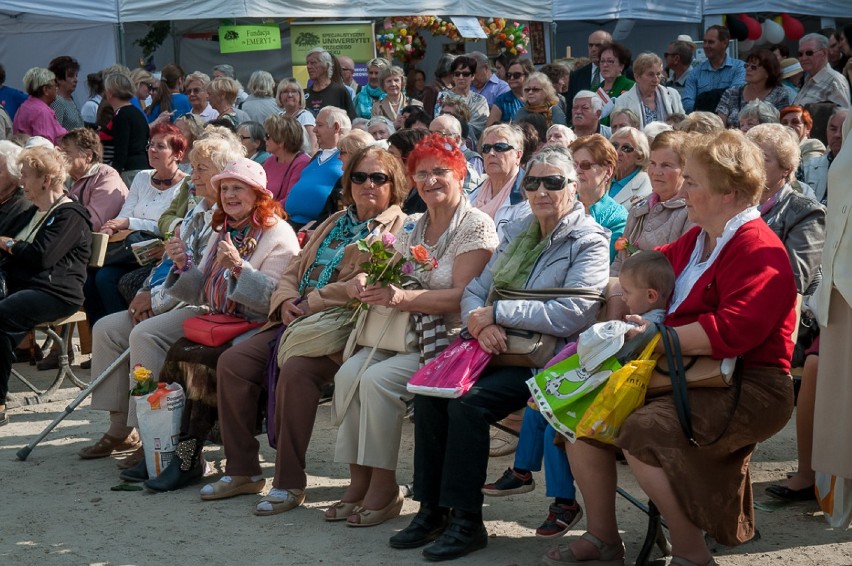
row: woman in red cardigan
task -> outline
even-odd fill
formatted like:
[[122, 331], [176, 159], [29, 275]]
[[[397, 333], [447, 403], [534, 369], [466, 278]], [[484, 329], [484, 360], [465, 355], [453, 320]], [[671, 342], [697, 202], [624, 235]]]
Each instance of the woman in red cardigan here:
[[[681, 194], [686, 200], [689, 219], [698, 225], [673, 243], [658, 248], [671, 261], [678, 279], [665, 323], [676, 328], [684, 355], [709, 355], [717, 359], [741, 357], [742, 368], [739, 400], [733, 388], [690, 390], [689, 399], [699, 448], [690, 446], [681, 431], [671, 395], [654, 398], [627, 419], [617, 441], [640, 484], [660, 510], [669, 527], [675, 566], [716, 564], [704, 541], [704, 530], [722, 544], [732, 546], [754, 537], [754, 516], [748, 464], [756, 443], [771, 437], [785, 425], [792, 411], [793, 395], [789, 373], [793, 344], [790, 337], [795, 325], [796, 290], [790, 263], [783, 245], [761, 218], [756, 206], [763, 188], [765, 176], [761, 149], [738, 132], [728, 130], [689, 148]], [[616, 471], [614, 450], [581, 440], [566, 446], [571, 466], [586, 505], [588, 532], [569, 544], [549, 551], [543, 560], [547, 564], [624, 564], [625, 549], [617, 527], [615, 508]], [[719, 442], [711, 442], [725, 430]]]

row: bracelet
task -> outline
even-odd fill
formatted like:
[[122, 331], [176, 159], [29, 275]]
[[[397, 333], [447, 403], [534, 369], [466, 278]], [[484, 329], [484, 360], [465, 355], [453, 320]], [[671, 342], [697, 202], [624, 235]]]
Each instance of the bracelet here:
[[173, 272], [179, 274], [183, 273], [189, 270], [193, 265], [192, 261], [193, 257], [191, 253], [186, 252], [187, 260], [185, 264], [182, 268], [178, 268], [176, 264], [173, 265]]

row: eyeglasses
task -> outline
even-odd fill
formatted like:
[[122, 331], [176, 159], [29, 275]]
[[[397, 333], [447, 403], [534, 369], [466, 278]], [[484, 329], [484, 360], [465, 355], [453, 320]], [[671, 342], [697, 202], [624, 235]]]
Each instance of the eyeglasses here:
[[537, 92], [544, 90], [542, 88], [538, 87], [526, 87], [522, 90], [526, 93]]
[[360, 185], [366, 183], [368, 179], [376, 186], [385, 184], [390, 180], [389, 176], [383, 173], [377, 172], [370, 173], [360, 172], [353, 172], [350, 176], [351, 182]]
[[446, 168], [436, 168], [429, 171], [425, 170], [417, 171], [412, 175], [415, 181], [422, 182], [429, 180], [432, 178], [443, 178], [447, 176], [452, 173], [452, 169]]
[[455, 138], [456, 134], [450, 131], [440, 130], [436, 130], [431, 133], [435, 133], [439, 134], [444, 137], [451, 138]]
[[527, 76], [526, 73], [520, 72], [515, 72], [511, 73], [506, 73], [506, 78], [512, 80], [517, 80]]
[[566, 185], [566, 177], [556, 175], [537, 177], [528, 175], [524, 178], [522, 183], [525, 190], [531, 192], [538, 190], [542, 184], [547, 191], [555, 191], [562, 190]]
[[245, 136], [241, 135], [239, 136], [241, 140], [250, 140], [253, 138], [250, 136]]
[[192, 88], [186, 90], [186, 94], [200, 94], [203, 90], [204, 89], [198, 88]]
[[752, 70], [753, 71], [758, 69], [761, 68], [761, 65], [756, 63], [746, 63], [744, 67], [748, 70]]
[[612, 142], [613, 147], [616, 151], [620, 151], [627, 154], [634, 152], [635, 148], [627, 144], [620, 145], [616, 142]]
[[587, 161], [584, 161], [580, 162], [576, 162], [575, 164], [578, 169], [585, 171], [587, 171], [598, 165], [598, 164], [593, 162]]
[[461, 77], [468, 78], [473, 75], [473, 73], [469, 71], [457, 71], [453, 73], [455, 77]]
[[818, 50], [811, 50], [799, 51], [798, 54], [799, 57], [811, 57], [822, 50], [820, 49]]
[[493, 144], [483, 144], [482, 149], [482, 154], [488, 154], [493, 150], [499, 153], [504, 153], [509, 151], [515, 149], [513, 146], [504, 142], [500, 142]]
[[602, 59], [599, 61], [600, 65], [613, 65], [617, 63], [618, 63], [618, 61], [614, 59]]
[[169, 145], [162, 143], [155, 144], [155, 143], [148, 142], [146, 145], [146, 150], [150, 150], [154, 149], [158, 151], [166, 151], [171, 149]]

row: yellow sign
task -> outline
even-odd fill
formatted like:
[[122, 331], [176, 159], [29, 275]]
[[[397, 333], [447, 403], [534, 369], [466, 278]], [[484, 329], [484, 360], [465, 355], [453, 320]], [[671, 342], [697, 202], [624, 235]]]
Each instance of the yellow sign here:
[[305, 64], [307, 53], [317, 47], [322, 47], [335, 56], [345, 55], [353, 59], [355, 66], [355, 79], [362, 84], [366, 84], [366, 63], [376, 56], [373, 23], [368, 21], [343, 22], [303, 23], [295, 22], [291, 24], [291, 51], [294, 76], [304, 85], [309, 82]]
[[260, 24], [258, 25], [228, 25], [219, 27], [220, 54], [281, 49], [281, 38], [280, 29], [277, 24]]

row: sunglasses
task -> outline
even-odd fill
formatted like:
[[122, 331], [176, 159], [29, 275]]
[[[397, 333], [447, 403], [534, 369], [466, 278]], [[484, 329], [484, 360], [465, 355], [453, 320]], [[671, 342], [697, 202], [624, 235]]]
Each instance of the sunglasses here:
[[562, 190], [566, 185], [566, 177], [555, 175], [538, 177], [529, 175], [524, 178], [522, 183], [525, 190], [529, 192], [537, 191], [542, 184], [547, 191], [555, 191]]
[[808, 50], [804, 51], [799, 51], [798, 53], [799, 57], [808, 56], [806, 57], [811, 57], [815, 55], [817, 53], [823, 50]]
[[429, 171], [425, 170], [417, 171], [411, 176], [418, 182], [423, 182], [434, 177], [435, 178], [443, 178], [449, 175], [452, 171], [452, 169], [446, 168], [436, 168]]
[[521, 78], [526, 77], [526, 73], [518, 72], [514, 72], [512, 73], [506, 73], [506, 78], [512, 80], [517, 80]]
[[598, 165], [598, 164], [593, 162], [587, 161], [584, 161], [580, 162], [576, 162], [575, 164], [578, 169], [585, 171], [587, 171]]
[[454, 72], [454, 76], [457, 77], [462, 77], [466, 78], [471, 77], [473, 73], [469, 71], [456, 71], [458, 72]]
[[353, 172], [350, 176], [351, 182], [360, 185], [366, 183], [368, 179], [376, 186], [385, 184], [390, 180], [389, 176], [383, 173], [375, 172], [371, 173], [359, 172]]
[[627, 144], [624, 144], [620, 145], [616, 142], [613, 142], [613, 146], [616, 151], [621, 151], [628, 154], [634, 152], [635, 148]]
[[542, 88], [538, 87], [526, 87], [522, 90], [526, 93], [537, 92], [544, 90]]
[[488, 154], [493, 150], [499, 153], [504, 153], [509, 151], [515, 149], [513, 146], [504, 142], [500, 142], [493, 144], [484, 144], [482, 147], [482, 154]]
[[752, 70], [753, 71], [758, 69], [762, 66], [756, 63], [746, 63], [744, 67], [748, 70]]

